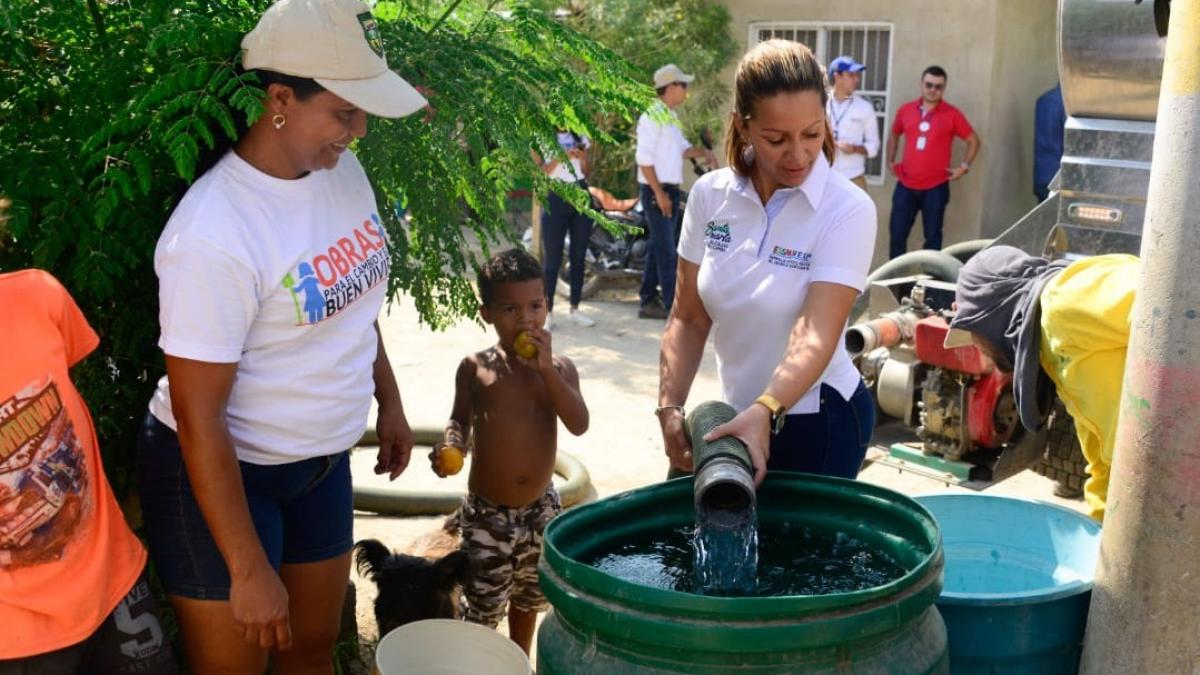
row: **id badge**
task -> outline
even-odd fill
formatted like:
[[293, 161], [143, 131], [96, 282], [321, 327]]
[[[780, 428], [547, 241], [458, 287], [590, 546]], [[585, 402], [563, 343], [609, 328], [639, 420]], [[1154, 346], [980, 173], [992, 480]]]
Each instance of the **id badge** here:
[[926, 136], [919, 136], [916, 142], [915, 149], [919, 151], [923, 151], [926, 146]]

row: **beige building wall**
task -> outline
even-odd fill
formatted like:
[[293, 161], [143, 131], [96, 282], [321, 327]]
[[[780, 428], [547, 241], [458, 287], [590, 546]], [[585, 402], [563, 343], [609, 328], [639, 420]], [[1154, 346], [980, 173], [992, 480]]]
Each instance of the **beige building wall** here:
[[1032, 186], [1032, 173], [1034, 134], [1034, 109], [1037, 98], [1058, 81], [1056, 3], [1052, 0], [1003, 0], [996, 2], [996, 31], [1000, 36], [994, 49], [989, 134], [998, 140], [989, 146], [988, 180], [989, 186], [984, 198], [980, 235], [994, 238], [1036, 204]]
[[[1056, 0], [720, 0], [731, 12], [733, 32], [745, 48], [750, 38], [750, 24], [761, 22], [886, 22], [892, 24], [892, 66], [887, 130], [899, 105], [919, 97], [919, 76], [926, 66], [937, 63], [948, 71], [949, 83], [945, 99], [962, 110], [983, 141], [982, 153], [968, 175], [951, 186], [952, 198], [945, 217], [944, 244], [998, 234], [1034, 205], [1032, 186], [1032, 134], [1035, 99], [1057, 81], [1056, 30]], [[887, 259], [888, 223], [895, 178], [888, 173], [884, 185], [868, 188], [878, 208], [879, 220], [875, 264]], [[923, 241], [919, 216], [908, 241], [909, 251], [920, 247]], [[952, 167], [959, 163], [965, 151], [965, 144], [956, 140]], [[721, 76], [732, 83], [737, 64], [733, 64]], [[881, 153], [887, 152], [885, 136]]]

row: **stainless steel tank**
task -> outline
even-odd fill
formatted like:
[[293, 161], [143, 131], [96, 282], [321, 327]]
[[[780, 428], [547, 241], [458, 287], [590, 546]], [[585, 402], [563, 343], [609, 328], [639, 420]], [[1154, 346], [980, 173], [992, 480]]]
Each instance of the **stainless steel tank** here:
[[1155, 120], [1165, 48], [1166, 18], [1169, 12], [1169, 0], [1059, 0], [1059, 68], [1064, 101], [1068, 115], [1075, 117], [1151, 121]]

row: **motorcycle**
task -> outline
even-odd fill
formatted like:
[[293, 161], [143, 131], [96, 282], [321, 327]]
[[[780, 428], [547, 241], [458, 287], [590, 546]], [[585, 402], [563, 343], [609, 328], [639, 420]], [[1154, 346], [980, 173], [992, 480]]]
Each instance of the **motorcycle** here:
[[[603, 227], [593, 227], [587, 247], [582, 298], [593, 297], [605, 280], [615, 279], [642, 278], [650, 244], [647, 236], [646, 217], [643, 206], [638, 198], [619, 199], [603, 188], [588, 186], [593, 209], [607, 218], [624, 226], [625, 234], [616, 236]], [[568, 265], [564, 263], [560, 268], [556, 291], [559, 296], [569, 298], [570, 291]], [[710, 130], [704, 127], [699, 135], [702, 145], [710, 150], [714, 147]], [[696, 176], [702, 176], [710, 170], [691, 157], [690, 161]], [[532, 226], [523, 233], [522, 241], [527, 250], [532, 248]], [[687, 193], [681, 193], [681, 202], [676, 208], [683, 210], [686, 206]], [[570, 250], [570, 237], [568, 233], [564, 247], [565, 252]]]
[[[601, 213], [607, 218], [624, 226], [625, 234], [615, 235], [603, 227], [593, 227], [587, 246], [582, 297], [589, 298], [595, 294], [606, 279], [627, 278], [641, 278], [649, 248], [645, 224], [645, 214], [638, 198], [619, 199], [601, 188], [590, 186], [589, 191], [592, 197], [592, 208]], [[556, 291], [562, 297], [569, 297], [569, 265], [565, 264], [560, 267]], [[529, 227], [523, 234], [522, 241], [527, 250], [533, 247], [533, 228]], [[570, 251], [570, 237], [568, 233], [564, 247], [565, 251]]]

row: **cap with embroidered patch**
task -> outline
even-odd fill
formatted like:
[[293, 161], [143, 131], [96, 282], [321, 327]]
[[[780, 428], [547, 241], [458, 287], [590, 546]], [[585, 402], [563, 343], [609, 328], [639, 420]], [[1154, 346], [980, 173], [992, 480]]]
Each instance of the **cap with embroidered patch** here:
[[368, 6], [359, 0], [279, 0], [264, 12], [255, 28], [242, 39], [243, 65], [246, 69], [263, 69], [292, 76], [312, 79], [329, 91], [373, 115], [393, 118], [406, 116], [425, 106], [428, 102], [412, 85], [388, 68], [378, 25]]

